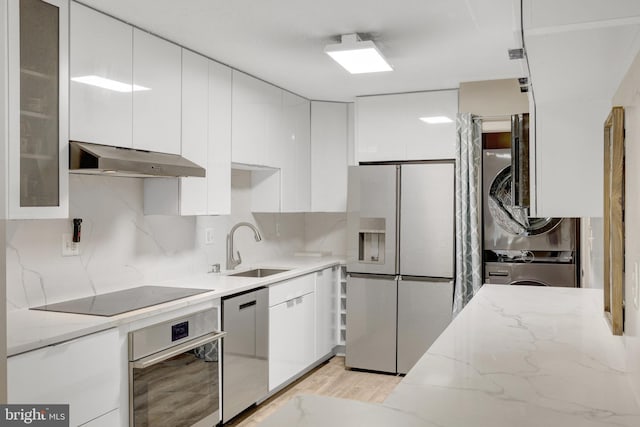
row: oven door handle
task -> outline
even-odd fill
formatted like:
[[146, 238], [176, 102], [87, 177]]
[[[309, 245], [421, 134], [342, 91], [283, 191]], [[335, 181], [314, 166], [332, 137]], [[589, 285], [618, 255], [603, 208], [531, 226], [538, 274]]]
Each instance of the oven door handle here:
[[130, 362], [131, 368], [144, 369], [155, 364], [162, 362], [170, 358], [193, 349], [201, 346], [209, 342], [222, 338], [227, 332], [214, 332], [170, 348], [135, 361]]

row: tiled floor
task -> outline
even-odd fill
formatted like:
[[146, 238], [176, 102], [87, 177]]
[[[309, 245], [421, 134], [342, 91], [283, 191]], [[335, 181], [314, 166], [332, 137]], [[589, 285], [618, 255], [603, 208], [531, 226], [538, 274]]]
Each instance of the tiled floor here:
[[369, 402], [382, 402], [396, 386], [402, 378], [398, 376], [357, 371], [346, 370], [344, 366], [344, 357], [336, 356], [327, 363], [322, 365], [282, 391], [255, 408], [240, 415], [226, 425], [236, 427], [253, 427], [263, 420], [293, 397], [300, 394], [311, 394], [343, 398]]

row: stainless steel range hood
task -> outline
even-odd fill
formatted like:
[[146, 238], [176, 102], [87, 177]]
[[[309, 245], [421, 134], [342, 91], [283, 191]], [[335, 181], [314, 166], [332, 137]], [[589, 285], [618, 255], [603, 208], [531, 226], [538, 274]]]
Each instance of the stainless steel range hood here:
[[69, 154], [69, 173], [84, 174], [92, 174], [127, 177], [206, 177], [205, 169], [179, 155], [170, 154], [115, 147], [97, 144], [74, 141], [70, 141]]

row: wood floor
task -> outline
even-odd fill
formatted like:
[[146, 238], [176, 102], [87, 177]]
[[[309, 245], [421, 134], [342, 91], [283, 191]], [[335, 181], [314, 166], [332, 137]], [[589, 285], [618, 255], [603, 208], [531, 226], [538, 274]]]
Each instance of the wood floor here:
[[344, 366], [344, 357], [336, 356], [286, 388], [257, 407], [246, 411], [225, 425], [236, 427], [254, 427], [295, 396], [301, 394], [310, 394], [337, 397], [361, 401], [381, 403], [403, 378], [398, 376], [357, 371], [346, 370]]

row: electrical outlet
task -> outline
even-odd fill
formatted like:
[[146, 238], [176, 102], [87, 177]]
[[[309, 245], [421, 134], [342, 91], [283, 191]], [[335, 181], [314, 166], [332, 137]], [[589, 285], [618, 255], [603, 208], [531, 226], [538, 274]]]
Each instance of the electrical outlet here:
[[76, 256], [80, 255], [80, 244], [72, 241], [72, 233], [66, 233], [62, 235], [62, 256]]
[[212, 244], [213, 244], [214, 238], [214, 229], [212, 228], [205, 228], [205, 244], [209, 245]]

